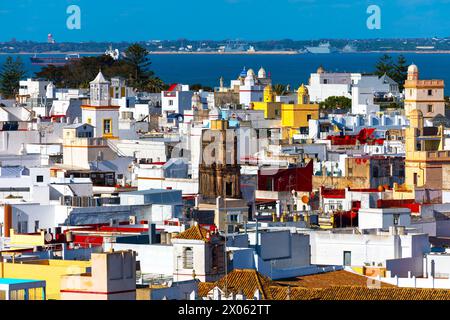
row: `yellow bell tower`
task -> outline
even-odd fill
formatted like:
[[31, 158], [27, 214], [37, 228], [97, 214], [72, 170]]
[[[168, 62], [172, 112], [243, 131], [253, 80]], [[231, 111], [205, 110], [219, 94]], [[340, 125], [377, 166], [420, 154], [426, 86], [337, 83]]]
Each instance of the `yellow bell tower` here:
[[310, 104], [310, 99], [308, 90], [304, 84], [302, 84], [299, 88], [297, 92], [297, 99], [298, 97], [297, 103], [301, 105]]
[[264, 89], [264, 102], [274, 102], [274, 96], [272, 88], [272, 87], [269, 83]]

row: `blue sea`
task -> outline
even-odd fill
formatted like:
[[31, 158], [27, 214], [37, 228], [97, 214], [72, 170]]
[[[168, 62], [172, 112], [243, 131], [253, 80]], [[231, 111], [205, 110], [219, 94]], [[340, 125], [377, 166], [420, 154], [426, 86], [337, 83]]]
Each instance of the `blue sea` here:
[[[151, 55], [152, 67], [157, 76], [167, 83], [177, 83], [194, 84], [199, 83], [206, 86], [218, 86], [220, 77], [223, 76], [226, 84], [231, 80], [237, 78], [243, 67], [253, 68], [256, 73], [261, 66], [271, 75], [274, 83], [290, 84], [292, 88], [298, 87], [301, 83], [307, 83], [311, 73], [316, 71], [319, 66], [323, 65], [328, 72], [356, 72], [369, 73], [374, 71], [374, 66], [382, 53], [350, 53], [348, 54], [316, 54], [280, 55], [250, 55], [246, 54], [238, 55], [225, 55], [197, 54], [189, 55], [185, 54]], [[409, 63], [414, 63], [418, 65], [421, 79], [442, 79], [450, 85], [450, 54], [423, 54], [405, 53], [404, 55]], [[30, 64], [29, 57], [32, 55], [21, 55], [30, 77], [41, 68]], [[6, 59], [6, 55], [0, 55], [0, 64]], [[446, 94], [450, 96], [450, 89], [447, 85]], [[391, 57], [397, 58], [398, 54], [392, 52]]]

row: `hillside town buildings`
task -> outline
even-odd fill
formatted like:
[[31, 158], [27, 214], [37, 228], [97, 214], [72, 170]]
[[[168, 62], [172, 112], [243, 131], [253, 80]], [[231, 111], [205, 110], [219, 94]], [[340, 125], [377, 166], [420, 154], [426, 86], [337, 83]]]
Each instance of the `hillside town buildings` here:
[[[258, 72], [244, 68], [226, 88], [224, 78], [212, 92], [196, 91], [185, 84], [178, 83], [157, 94], [136, 91], [122, 78], [107, 78], [100, 70], [87, 89], [56, 89], [51, 82], [34, 79], [22, 80], [17, 98], [0, 107], [1, 130], [0, 135], [0, 299], [121, 300], [269, 300], [326, 299], [348, 297], [367, 299], [391, 298], [450, 299], [450, 158], [449, 129], [438, 117], [446, 117], [443, 80], [420, 80], [418, 66], [410, 65], [403, 93], [391, 78], [355, 73], [331, 73], [321, 66], [308, 82], [277, 96], [270, 75], [262, 66]], [[351, 108], [345, 112], [321, 108], [319, 104], [332, 95], [351, 98]], [[405, 108], [384, 109], [379, 103], [380, 93], [384, 98], [399, 101]]]

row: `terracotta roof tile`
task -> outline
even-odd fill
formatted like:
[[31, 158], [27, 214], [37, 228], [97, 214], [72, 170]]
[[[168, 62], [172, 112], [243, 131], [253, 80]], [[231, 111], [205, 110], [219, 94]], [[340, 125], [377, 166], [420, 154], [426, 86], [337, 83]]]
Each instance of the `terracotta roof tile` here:
[[323, 289], [294, 287], [289, 289], [286, 287], [278, 286], [270, 287], [274, 301], [275, 300], [450, 300], [450, 290], [446, 289], [426, 289], [404, 288], [396, 288], [398, 287], [389, 288], [369, 289], [371, 288], [344, 286], [340, 287], [331, 287]]
[[207, 242], [209, 242], [208, 235], [210, 231], [197, 225], [195, 225], [174, 237], [174, 238], [179, 239], [200, 240]]
[[[288, 281], [277, 281], [278, 283], [286, 285], [291, 285], [295, 287], [299, 286], [306, 288], [324, 288], [336, 286], [351, 286], [368, 287], [368, 282], [369, 278], [343, 270], [328, 272], [304, 276], [298, 277]], [[380, 283], [382, 287], [396, 287], [390, 284], [384, 283]]]
[[199, 296], [203, 297], [207, 296], [208, 292], [215, 287], [219, 288], [223, 291], [230, 293], [239, 294], [241, 291], [248, 299], [252, 299], [256, 290], [258, 289], [261, 295], [262, 299], [272, 299], [270, 287], [276, 284], [269, 278], [262, 275], [254, 269], [235, 269], [214, 283], [200, 283], [198, 288]]
[[293, 281], [274, 281], [267, 277], [252, 269], [235, 269], [226, 276], [215, 282], [209, 282], [199, 283], [198, 292], [200, 297], [206, 297], [211, 290], [215, 287], [219, 287], [223, 292], [227, 286], [227, 292], [237, 294], [241, 292], [245, 295], [247, 299], [252, 299], [256, 290], [259, 289], [262, 300], [450, 300], [450, 290], [446, 289], [428, 289], [400, 288], [387, 284], [382, 284], [380, 288], [371, 288], [367, 286], [367, 278], [345, 271], [341, 271], [331, 272], [301, 277]]

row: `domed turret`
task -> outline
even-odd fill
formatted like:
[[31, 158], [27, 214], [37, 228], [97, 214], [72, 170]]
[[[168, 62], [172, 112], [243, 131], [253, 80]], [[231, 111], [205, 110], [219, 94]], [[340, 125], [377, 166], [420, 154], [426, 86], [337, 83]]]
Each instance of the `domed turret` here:
[[307, 88], [304, 84], [302, 84], [297, 91], [298, 104], [309, 104], [310, 102], [309, 92]]
[[320, 68], [317, 69], [317, 73], [320, 74], [326, 73], [325, 72], [325, 70], [322, 65], [318, 67]]
[[309, 92], [307, 88], [304, 84], [301, 84], [301, 85], [298, 90], [298, 92], [297, 90], [298, 94], [309, 94]]
[[414, 64], [413, 64], [408, 67], [407, 78], [409, 80], [418, 80], [419, 78], [419, 71], [418, 67]]
[[273, 90], [271, 85], [267, 85], [264, 89], [264, 102], [273, 102], [274, 98]]
[[245, 78], [245, 85], [250, 86], [256, 85], [255, 84], [255, 79], [256, 77], [254, 71], [251, 69], [249, 69]]
[[266, 72], [264, 68], [262, 67], [261, 67], [258, 72], [258, 78], [263, 79], [265, 79], [267, 75], [266, 76]]
[[239, 77], [239, 79], [244, 78], [248, 75], [247, 74], [246, 68], [245, 66], [239, 75], [238, 79]]
[[255, 77], [255, 71], [254, 73], [253, 69], [249, 69], [247, 72], [246, 76], [249, 77]]
[[106, 80], [101, 71], [101, 69], [98, 74], [94, 80], [90, 82], [90, 105], [95, 106], [106, 106], [110, 105], [110, 82]]

